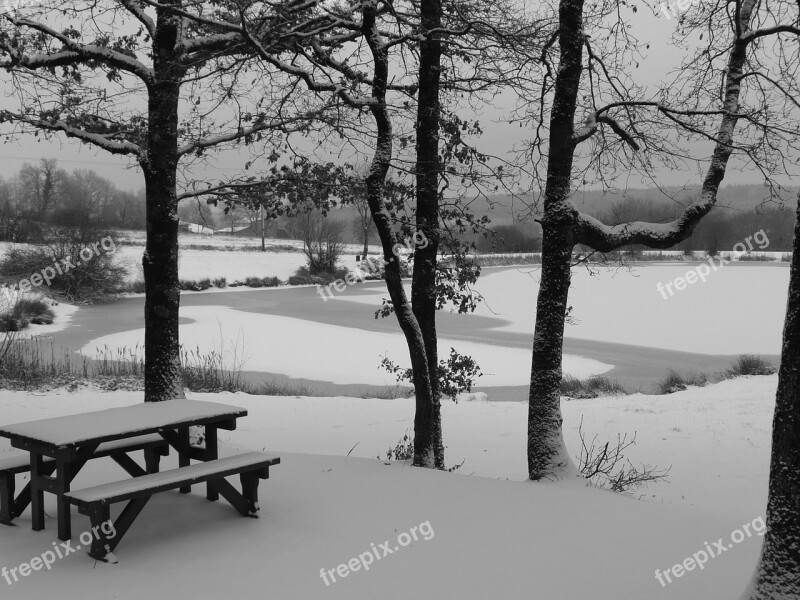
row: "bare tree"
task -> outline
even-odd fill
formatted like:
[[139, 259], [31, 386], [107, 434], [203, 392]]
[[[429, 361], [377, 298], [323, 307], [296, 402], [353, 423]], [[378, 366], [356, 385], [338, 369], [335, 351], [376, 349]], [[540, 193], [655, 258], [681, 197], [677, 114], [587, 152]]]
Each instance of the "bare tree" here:
[[312, 274], [323, 273], [334, 273], [345, 246], [341, 239], [344, 227], [341, 222], [334, 221], [315, 208], [310, 207], [295, 216], [292, 230], [294, 235], [303, 242], [303, 251], [306, 256], [308, 269]]
[[[3, 14], [0, 30], [0, 68], [12, 79], [21, 104], [16, 111], [0, 110], [0, 122], [11, 122], [21, 131], [41, 130], [49, 134], [63, 134], [114, 154], [133, 157], [143, 170], [146, 192], [148, 234], [143, 260], [145, 284], [145, 401], [158, 401], [182, 396], [179, 347], [178, 226], [178, 168], [180, 161], [200, 160], [214, 147], [238, 142], [253, 143], [271, 131], [276, 138], [308, 127], [309, 122], [293, 112], [293, 86], [274, 86], [275, 97], [261, 94], [254, 102], [240, 82], [249, 53], [244, 52], [243, 37], [212, 22], [190, 22], [181, 14], [184, 0], [102, 0], [98, 2], [70, 2], [53, 9], [39, 4]], [[281, 41], [267, 40], [263, 46], [268, 52], [286, 50]], [[280, 8], [272, 13], [272, 21], [288, 27]], [[181, 100], [187, 100], [189, 121], [181, 122]], [[213, 111], [223, 107], [224, 117], [217, 122]], [[264, 140], [272, 150], [273, 135]]]
[[[543, 213], [543, 258], [533, 349], [528, 428], [528, 476], [534, 480], [559, 476], [569, 471], [571, 463], [563, 442], [560, 397], [564, 327], [571, 276], [572, 252], [576, 244], [582, 244], [596, 251], [609, 252], [635, 243], [655, 248], [668, 248], [690, 235], [696, 225], [713, 207], [732, 152], [734, 131], [741, 117], [740, 108], [741, 79], [744, 74], [747, 45], [740, 42], [735, 35], [749, 29], [754, 0], [737, 4], [736, 19], [730, 23], [734, 38], [727, 50], [727, 63], [722, 82], [720, 107], [702, 111], [675, 110], [657, 100], [641, 101], [619, 85], [619, 72], [608, 67], [609, 56], [598, 53], [595, 38], [604, 37], [623, 47], [627, 42], [612, 35], [590, 37], [584, 28], [589, 17], [584, 14], [584, 0], [562, 0], [559, 4], [559, 27], [550, 40], [559, 47], [557, 70], [553, 70], [548, 54], [543, 55], [549, 74], [555, 72], [552, 106], [550, 111]], [[706, 135], [716, 143], [698, 200], [684, 209], [676, 220], [663, 224], [631, 222], [610, 226], [577, 210], [571, 199], [571, 186], [574, 176], [576, 150], [581, 143], [599, 136], [599, 148], [594, 155], [612, 153], [614, 138], [622, 147], [613, 155], [624, 156], [624, 147], [635, 153], [648, 141], [642, 129], [646, 120], [655, 123], [653, 116], [637, 119], [636, 109], [645, 107], [690, 131], [699, 130], [680, 121], [681, 116], [697, 112], [706, 117], [719, 115], [717, 133]], [[585, 88], [590, 89], [591, 101], [583, 126], [575, 127], [577, 102], [582, 90], [585, 58], [587, 62]], [[615, 2], [593, 7], [592, 22], [618, 14]], [[606, 103], [596, 96], [599, 83], [606, 84], [615, 98]], [[612, 32], [626, 30], [615, 22]], [[620, 124], [622, 118], [631, 121], [626, 127]], [[663, 146], [654, 143], [654, 150], [663, 150]], [[549, 88], [545, 85], [542, 89], [543, 98]], [[622, 55], [618, 48], [612, 58]]]

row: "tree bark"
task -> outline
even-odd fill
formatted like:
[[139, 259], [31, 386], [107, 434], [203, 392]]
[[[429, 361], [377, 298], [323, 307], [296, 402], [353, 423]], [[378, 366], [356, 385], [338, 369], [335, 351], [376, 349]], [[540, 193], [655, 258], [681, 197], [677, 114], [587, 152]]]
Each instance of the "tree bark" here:
[[[393, 154], [392, 125], [386, 102], [389, 68], [388, 50], [379, 33], [376, 21], [376, 7], [374, 3], [364, 3], [363, 32], [371, 51], [374, 62], [374, 73], [372, 89], [373, 102], [369, 106], [376, 124], [376, 146], [372, 162], [365, 182], [368, 205], [381, 241], [385, 264], [384, 277], [397, 319], [407, 343], [414, 377], [416, 405], [415, 418], [415, 448], [414, 465], [437, 469], [437, 464], [443, 464], [443, 447], [437, 450], [436, 425], [433, 416], [434, 400], [424, 337], [403, 286], [401, 268], [393, 250], [398, 241], [392, 226], [384, 201], [385, 182]], [[441, 427], [437, 444], [441, 445]]]
[[575, 110], [582, 68], [583, 33], [582, 28], [583, 0], [562, 0], [559, 11], [560, 23], [560, 64], [556, 81], [549, 142], [548, 167], [544, 204], [542, 266], [533, 348], [528, 423], [528, 468], [530, 480], [538, 480], [544, 477], [561, 476], [571, 462], [565, 452], [561, 426], [560, 391], [564, 327], [571, 273], [572, 252], [575, 242], [572, 229], [575, 216], [569, 202], [570, 183], [575, 146], [573, 139]]
[[[417, 418], [425, 421], [429, 430], [429, 447], [417, 448], [415, 443], [415, 464], [423, 460], [425, 454], [432, 450], [437, 468], [444, 468], [444, 448], [442, 438], [441, 407], [441, 396], [438, 384], [438, 340], [436, 326], [436, 274], [439, 243], [439, 178], [441, 169], [439, 156], [440, 98], [442, 45], [438, 35], [427, 35], [420, 48], [419, 87], [416, 132], [416, 229], [424, 234], [428, 242], [426, 248], [415, 248], [414, 255], [412, 290], [412, 307], [424, 339], [427, 361], [428, 378], [431, 388], [431, 402], [425, 407], [422, 416], [418, 407]], [[421, 26], [424, 33], [441, 28], [443, 16], [441, 0], [421, 0]], [[415, 372], [415, 390], [424, 382], [417, 382]]]
[[743, 596], [744, 600], [784, 600], [800, 598], [800, 193], [798, 201], [785, 323], [774, 418], [767, 512], [766, 517], [767, 529], [760, 559], [750, 590]]
[[142, 161], [146, 187], [146, 215], [147, 237], [143, 265], [145, 284], [145, 402], [154, 402], [184, 397], [180, 366], [179, 321], [180, 292], [178, 282], [178, 226], [176, 180], [178, 161], [178, 138], [180, 86], [184, 71], [175, 58], [180, 19], [159, 8], [157, 26], [153, 42], [154, 79], [148, 87], [148, 112], [147, 155]]
[[575, 468], [566, 451], [561, 426], [560, 395], [564, 326], [570, 282], [571, 254], [577, 242], [599, 251], [608, 252], [630, 244], [640, 244], [655, 248], [669, 248], [690, 236], [695, 226], [714, 207], [732, 150], [731, 143], [738, 120], [741, 80], [746, 59], [747, 42], [741, 37], [748, 31], [755, 0], [745, 0], [738, 12], [739, 22], [735, 26], [735, 38], [729, 55], [724, 89], [723, 112], [710, 165], [705, 176], [699, 200], [685, 209], [674, 222], [661, 225], [642, 222], [626, 223], [609, 227], [595, 218], [579, 212], [569, 198], [575, 147], [588, 135], [576, 134], [574, 123], [576, 104], [580, 88], [584, 44], [583, 21], [584, 0], [561, 0], [559, 10], [559, 30], [560, 60], [555, 83], [553, 107], [551, 112], [547, 175], [544, 198], [542, 271], [537, 306], [529, 400], [528, 443], [528, 467], [530, 479], [559, 478], [574, 472]]

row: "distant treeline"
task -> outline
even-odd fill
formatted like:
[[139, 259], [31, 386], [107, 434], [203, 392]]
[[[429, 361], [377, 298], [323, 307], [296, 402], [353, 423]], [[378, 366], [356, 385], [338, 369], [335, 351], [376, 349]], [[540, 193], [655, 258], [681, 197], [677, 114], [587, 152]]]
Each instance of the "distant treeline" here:
[[119, 190], [111, 181], [100, 176], [94, 170], [75, 170], [70, 173], [59, 168], [55, 159], [42, 159], [36, 164], [24, 164], [17, 174], [0, 178], [0, 241], [29, 242], [39, 241], [46, 225], [82, 226], [93, 225], [104, 228], [145, 229], [145, 210], [144, 191], [132, 192]]
[[[733, 246], [763, 229], [769, 241], [768, 247], [761, 249], [768, 251], [792, 251], [794, 213], [791, 208], [769, 204], [757, 209], [739, 209], [723, 206], [716, 206], [698, 225], [691, 236], [671, 249], [686, 251], [704, 251], [710, 253], [732, 250]], [[675, 219], [683, 209], [681, 205], [637, 197], [629, 197], [615, 202], [600, 215], [605, 223], [612, 225], [633, 221], [644, 221], [665, 223]]]
[[[767, 205], [760, 208], [738, 209], [727, 206], [718, 206], [701, 221], [689, 238], [669, 249], [687, 252], [698, 251], [713, 253], [732, 250], [734, 246], [762, 229], [770, 242], [766, 248], [753, 248], [759, 250], [788, 252], [792, 250], [794, 215], [792, 208]], [[528, 221], [519, 223], [490, 225], [490, 234], [486, 236], [471, 236], [470, 240], [474, 242], [480, 253], [541, 252], [541, 228], [538, 223]], [[613, 225], [634, 221], [665, 223], [676, 219], [684, 207], [680, 204], [658, 201], [644, 197], [627, 197], [611, 203], [607, 208], [592, 212], [605, 223]], [[623, 248], [629, 250], [645, 249], [643, 245]]]

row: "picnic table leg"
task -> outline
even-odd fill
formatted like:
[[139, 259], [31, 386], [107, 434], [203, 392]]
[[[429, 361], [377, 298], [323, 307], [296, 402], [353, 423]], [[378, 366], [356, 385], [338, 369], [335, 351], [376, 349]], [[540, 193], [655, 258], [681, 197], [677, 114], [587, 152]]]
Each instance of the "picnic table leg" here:
[[15, 474], [5, 472], [0, 474], [0, 523], [11, 525], [15, 516], [14, 510], [15, 494]]
[[93, 530], [95, 532], [89, 553], [91, 557], [107, 563], [107, 556], [110, 550], [104, 527], [106, 522], [110, 522], [110, 506], [106, 504], [93, 507], [89, 515]]
[[160, 462], [161, 456], [157, 450], [152, 448], [148, 448], [144, 450], [146, 470], [148, 474], [158, 473], [160, 469]]
[[43, 456], [35, 452], [31, 452], [31, 480], [30, 484], [31, 494], [31, 504], [32, 526], [32, 531], [41, 531], [45, 529], [44, 506], [44, 491], [41, 485], [41, 478], [43, 471]]
[[[218, 459], [218, 431], [216, 426], [210, 425], [205, 425], [206, 436], [205, 440], [206, 446], [206, 460], [214, 460]], [[219, 498], [219, 494], [212, 481], [208, 481], [207, 486], [207, 499], [210, 501], [217, 501]]]
[[[178, 435], [180, 436], [183, 446], [188, 448], [190, 443], [190, 431], [187, 427], [178, 431]], [[182, 452], [179, 452], [179, 467], [185, 467], [191, 465], [190, 457]], [[191, 486], [186, 486], [179, 489], [180, 493], [187, 494], [191, 492]]]
[[58, 528], [58, 536], [61, 541], [67, 541], [71, 539], [71, 508], [69, 503], [64, 498], [64, 494], [70, 491], [70, 485], [72, 478], [70, 463], [60, 457], [57, 461], [56, 478], [57, 484], [57, 506]]
[[240, 478], [243, 495], [248, 504], [249, 512], [249, 516], [256, 517], [260, 509], [258, 499], [258, 492], [259, 480], [258, 476], [252, 473], [241, 473]]

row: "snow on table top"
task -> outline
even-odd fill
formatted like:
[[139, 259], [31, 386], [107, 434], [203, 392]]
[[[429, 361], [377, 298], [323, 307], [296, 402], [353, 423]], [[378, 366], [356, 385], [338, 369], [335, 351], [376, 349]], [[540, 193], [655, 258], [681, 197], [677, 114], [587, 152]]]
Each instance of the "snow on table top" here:
[[217, 473], [232, 471], [255, 465], [278, 460], [278, 456], [268, 455], [258, 452], [251, 452], [206, 462], [200, 463], [189, 466], [162, 472], [150, 474], [140, 477], [97, 486], [78, 491], [71, 492], [67, 495], [80, 503], [90, 503], [110, 498], [117, 498], [139, 493], [144, 490], [166, 486], [177, 485], [190, 479], [201, 479], [212, 476]]
[[56, 447], [74, 445], [93, 440], [103, 440], [156, 431], [161, 428], [167, 429], [173, 426], [226, 416], [246, 416], [246, 409], [217, 403], [191, 400], [172, 400], [163, 402], [145, 403], [74, 415], [0, 426], [0, 436], [12, 438], [25, 438]]

